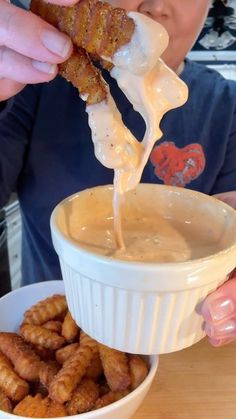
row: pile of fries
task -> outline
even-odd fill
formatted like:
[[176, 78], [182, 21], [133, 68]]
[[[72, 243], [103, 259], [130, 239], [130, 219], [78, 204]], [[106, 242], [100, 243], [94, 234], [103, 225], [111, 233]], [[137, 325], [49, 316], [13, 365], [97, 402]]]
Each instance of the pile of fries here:
[[122, 398], [139, 386], [148, 374], [148, 367], [141, 357], [124, 353], [107, 347], [99, 343], [87, 335], [77, 326], [68, 310], [65, 295], [54, 295], [39, 302], [26, 311], [18, 333], [0, 332], [0, 409], [4, 411], [27, 417], [47, 418], [68, 416], [86, 412], [106, 406]]

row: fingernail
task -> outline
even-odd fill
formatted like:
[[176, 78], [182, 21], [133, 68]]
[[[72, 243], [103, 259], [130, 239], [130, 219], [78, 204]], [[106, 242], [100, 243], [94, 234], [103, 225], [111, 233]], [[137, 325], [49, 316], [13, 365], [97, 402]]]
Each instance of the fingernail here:
[[212, 320], [216, 322], [221, 320], [225, 318], [233, 313], [235, 309], [233, 301], [229, 299], [218, 299], [210, 302], [209, 303], [209, 310]]
[[56, 72], [57, 65], [48, 63], [35, 60], [32, 60], [32, 66], [38, 70], [38, 71], [49, 74], [52, 74]]
[[69, 38], [59, 33], [51, 31], [44, 31], [42, 34], [41, 38], [44, 45], [44, 46], [52, 52], [62, 57], [63, 58], [67, 56], [70, 50], [71, 46], [71, 42]]
[[205, 326], [205, 330], [206, 334], [210, 337], [217, 337], [217, 338], [233, 334], [234, 333], [235, 333], [236, 328], [236, 324], [234, 320], [230, 320], [222, 324], [215, 326], [211, 325], [207, 323]]

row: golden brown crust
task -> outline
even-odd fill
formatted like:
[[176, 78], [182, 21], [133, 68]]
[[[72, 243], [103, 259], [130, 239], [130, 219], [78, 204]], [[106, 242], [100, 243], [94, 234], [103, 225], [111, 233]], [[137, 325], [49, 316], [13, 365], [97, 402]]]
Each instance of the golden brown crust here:
[[99, 344], [99, 350], [102, 363], [104, 369], [104, 373], [109, 386], [111, 390], [115, 392], [120, 391], [126, 390], [131, 384], [131, 380], [129, 372], [128, 359], [125, 353], [119, 351], [105, 346], [106, 345]]
[[47, 397], [43, 398], [41, 394], [37, 394], [33, 397], [29, 395], [20, 402], [14, 409], [14, 414], [21, 416], [29, 417], [34, 418], [45, 418], [60, 417], [67, 416], [67, 412], [64, 406], [54, 402]]
[[2, 390], [0, 388], [0, 410], [10, 413], [11, 413], [13, 409], [12, 410], [12, 405], [10, 400]]
[[126, 391], [118, 392], [109, 391], [109, 392], [98, 399], [97, 400], [94, 406], [94, 410], [97, 409], [107, 406], [112, 403], [119, 400], [129, 394], [129, 392], [127, 389]]
[[37, 325], [41, 325], [46, 322], [55, 318], [67, 310], [67, 304], [66, 299], [64, 295], [54, 295], [42, 301], [40, 301], [25, 312], [24, 319], [24, 323]]
[[20, 331], [21, 336], [23, 337], [26, 342], [36, 345], [40, 345], [41, 347], [49, 349], [54, 350], [61, 348], [65, 342], [65, 338], [61, 336], [56, 333], [41, 326], [37, 326], [29, 324], [25, 324], [21, 326]]
[[32, 0], [31, 5], [32, 12], [40, 16], [44, 19], [58, 28], [63, 32], [69, 35], [73, 42], [76, 46], [84, 48], [88, 53], [95, 54], [99, 56], [111, 57], [118, 49], [129, 42], [134, 32], [135, 26], [133, 19], [129, 17], [124, 9], [113, 7], [107, 3], [94, 0], [81, 0], [73, 6], [69, 7], [62, 7], [43, 3], [43, 0]]
[[55, 355], [56, 357], [57, 362], [60, 364], [64, 364], [65, 360], [66, 361], [76, 352], [80, 345], [78, 344], [80, 343], [73, 343], [57, 350]]
[[51, 383], [49, 389], [49, 394], [52, 400], [54, 400], [60, 403], [63, 403], [67, 401], [71, 398], [73, 392], [84, 376], [88, 367], [91, 363], [94, 353], [89, 346], [84, 346], [86, 347], [81, 347], [64, 363], [62, 368]]
[[79, 91], [82, 98], [90, 105], [101, 102], [106, 99], [107, 95], [106, 85], [102, 78], [99, 70], [93, 65], [91, 60], [89, 56], [86, 51], [80, 48], [72, 54], [68, 60], [63, 63], [59, 65], [59, 74], [72, 83], [74, 87], [78, 88]]
[[103, 373], [103, 367], [101, 361], [99, 352], [96, 352], [93, 357], [92, 360], [91, 364], [88, 368], [85, 376], [86, 378], [94, 380], [95, 382], [99, 380]]
[[51, 320], [41, 325], [43, 326], [43, 327], [47, 329], [57, 333], [60, 334], [61, 334], [62, 326], [62, 322], [61, 322], [57, 320]]
[[74, 415], [78, 413], [84, 413], [90, 411], [93, 407], [95, 403], [99, 396], [99, 392], [97, 384], [95, 383], [91, 380], [87, 379], [83, 379], [76, 389], [73, 393], [71, 400], [68, 402], [67, 407], [68, 412], [70, 415]]
[[[29, 386], [27, 382], [18, 376], [16, 372], [14, 371], [13, 366], [3, 353], [0, 352], [0, 387], [11, 400], [15, 401], [19, 401], [23, 399], [29, 392]], [[2, 397], [1, 401], [4, 405], [4, 397]], [[6, 407], [8, 404], [6, 399], [6, 401]]]
[[75, 322], [71, 315], [69, 311], [68, 311], [65, 317], [64, 321], [62, 325], [62, 329], [61, 334], [65, 339], [68, 342], [73, 342], [76, 338], [78, 335], [80, 329]]
[[42, 385], [48, 390], [51, 383], [60, 369], [60, 365], [55, 362], [47, 362], [49, 363], [42, 362], [41, 365], [39, 375], [39, 379]]
[[131, 378], [131, 389], [133, 390], [137, 388], [144, 380], [146, 377], [148, 373], [148, 368], [146, 364], [142, 358], [140, 356], [136, 355], [130, 355], [129, 366]]
[[14, 333], [0, 332], [0, 349], [7, 357], [11, 361], [14, 366], [15, 370], [20, 376], [22, 378], [29, 381], [34, 381], [39, 378], [40, 358], [36, 354], [31, 348], [30, 346], [26, 344], [22, 338], [18, 335]]
[[65, 62], [59, 65], [59, 72], [65, 79], [73, 84], [79, 91], [82, 98], [90, 105], [102, 102], [107, 98], [107, 91], [106, 84], [101, 75], [101, 72], [93, 65], [92, 60], [99, 60], [105, 69], [110, 70], [114, 66], [103, 58], [108, 57], [112, 57], [115, 52], [124, 45], [129, 42], [133, 34], [135, 26], [133, 19], [129, 17], [124, 9], [113, 7], [107, 3], [95, 0], [81, 0], [73, 6], [69, 7], [63, 7], [46, 3], [42, 0], [31, 0], [31, 11], [44, 19], [70, 36], [75, 48], [70, 58]]

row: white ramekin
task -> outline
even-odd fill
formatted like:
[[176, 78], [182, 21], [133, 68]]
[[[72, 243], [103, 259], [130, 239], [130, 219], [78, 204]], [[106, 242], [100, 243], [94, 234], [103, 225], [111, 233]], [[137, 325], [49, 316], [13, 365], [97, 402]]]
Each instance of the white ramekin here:
[[51, 217], [52, 240], [60, 261], [69, 308], [76, 321], [86, 332], [97, 340], [107, 345], [126, 352], [145, 354], [160, 354], [176, 351], [189, 346], [198, 341], [205, 335], [203, 329], [203, 320], [200, 313], [199, 306], [206, 296], [226, 280], [228, 275], [236, 265], [236, 211], [216, 199], [194, 191], [168, 186], [141, 184], [135, 192], [130, 192], [126, 199], [145, 207], [145, 211], [156, 211], [170, 217], [177, 208], [183, 219], [193, 220], [197, 213], [206, 228], [210, 226], [215, 229], [216, 237], [224, 241], [224, 248], [216, 254], [198, 259], [180, 263], [145, 263], [116, 260], [87, 251], [81, 247], [71, 235], [76, 237], [76, 229], [83, 224], [83, 219], [92, 213], [95, 217], [99, 217], [100, 208], [104, 207], [104, 200], [108, 202], [108, 211], [112, 212], [112, 186], [105, 186], [83, 191], [64, 200], [54, 210]]

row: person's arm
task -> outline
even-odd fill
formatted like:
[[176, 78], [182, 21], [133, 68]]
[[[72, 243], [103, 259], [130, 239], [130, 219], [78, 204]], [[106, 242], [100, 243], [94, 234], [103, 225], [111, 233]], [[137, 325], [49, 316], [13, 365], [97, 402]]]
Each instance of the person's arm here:
[[24, 164], [24, 159], [34, 122], [35, 118], [35, 114], [38, 102], [41, 86], [27, 86], [20, 94], [4, 103], [0, 112], [0, 208], [6, 204], [10, 196], [11, 192], [16, 190], [18, 178]]
[[[229, 280], [215, 291], [208, 296], [204, 302], [202, 308], [202, 312], [205, 322], [205, 330], [208, 336], [210, 343], [214, 346], [220, 346], [228, 343], [236, 339], [236, 269], [232, 273]], [[220, 199], [236, 209], [236, 112], [235, 115], [223, 166], [218, 176], [212, 192], [216, 198]]]

